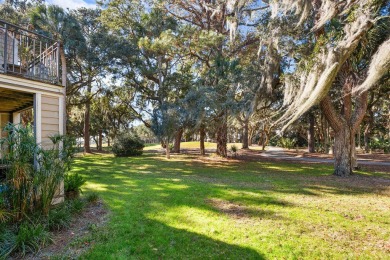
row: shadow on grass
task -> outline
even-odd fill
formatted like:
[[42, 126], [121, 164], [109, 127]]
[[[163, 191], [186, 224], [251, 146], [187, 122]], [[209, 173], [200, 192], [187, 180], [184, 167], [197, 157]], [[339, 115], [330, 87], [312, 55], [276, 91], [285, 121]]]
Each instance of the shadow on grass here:
[[[176, 158], [170, 161], [160, 156], [153, 154], [147, 154], [143, 156], [135, 158], [120, 158], [114, 159], [113, 157], [103, 156], [97, 162], [95, 157], [84, 157], [80, 166], [84, 171], [90, 169], [91, 167], [108, 172], [125, 174], [118, 178], [123, 178], [127, 173], [152, 176], [156, 178], [163, 176], [168, 180], [177, 178], [181, 181], [190, 181], [198, 183], [204, 183], [219, 188], [224, 187], [225, 189], [254, 190], [261, 193], [269, 191], [290, 194], [297, 194], [318, 196], [320, 194], [356, 194], [388, 191], [390, 184], [390, 174], [383, 174], [379, 176], [371, 176], [364, 172], [359, 173], [353, 176], [346, 178], [337, 177], [332, 175], [333, 170], [332, 166], [322, 165], [314, 165], [310, 166], [293, 163], [234, 162], [224, 162], [202, 161], [196, 160], [198, 157], [189, 158], [195, 160], [189, 161], [188, 159]], [[94, 172], [89, 172], [93, 177], [100, 178], [99, 174], [93, 176]]]
[[325, 194], [354, 194], [386, 191], [389, 187], [384, 181], [381, 185], [374, 184], [378, 177], [357, 177], [341, 179], [330, 175], [332, 171], [331, 167], [318, 165], [301, 167], [295, 164], [285, 163], [263, 163], [253, 162], [243, 163], [190, 161], [187, 157], [178, 157], [169, 161], [153, 154], [147, 154], [141, 157], [129, 158], [116, 158], [109, 156], [88, 156], [78, 159], [73, 172], [78, 172], [87, 178], [88, 182], [84, 190], [98, 192], [109, 206], [113, 213], [107, 233], [97, 240], [97, 244], [85, 257], [90, 258], [123, 258], [127, 256], [144, 259], [153, 258], [185, 259], [198, 258], [263, 259], [262, 252], [237, 244], [229, 238], [227, 244], [224, 236], [220, 236], [225, 230], [207, 230], [207, 221], [226, 223], [245, 221], [251, 224], [263, 220], [288, 220], [288, 215], [283, 215], [283, 210], [287, 207], [295, 207], [294, 202], [283, 200], [280, 195], [287, 194], [314, 196], [321, 196]]
[[[154, 220], [144, 218], [141, 220], [136, 220], [128, 219], [128, 222], [110, 229], [101, 232], [97, 234], [97, 243], [93, 249], [86, 253], [82, 258], [85, 259], [266, 259], [263, 255], [256, 251], [250, 248], [226, 243], [209, 237], [182, 229], [175, 228]], [[80, 245], [84, 242], [80, 240]]]

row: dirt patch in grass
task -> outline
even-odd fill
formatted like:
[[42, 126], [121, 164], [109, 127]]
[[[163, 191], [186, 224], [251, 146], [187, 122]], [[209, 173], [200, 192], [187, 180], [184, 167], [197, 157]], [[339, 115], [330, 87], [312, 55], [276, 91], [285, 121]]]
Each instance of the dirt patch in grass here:
[[242, 204], [224, 200], [212, 198], [213, 199], [206, 199], [206, 203], [213, 207], [216, 211], [221, 212], [229, 217], [237, 220], [246, 222], [251, 221], [255, 221], [256, 219], [269, 218], [275, 218], [277, 217], [273, 211], [260, 209], [259, 207], [253, 208], [242, 205]]
[[221, 212], [225, 214], [236, 219], [249, 218], [251, 217], [247, 209], [247, 207], [227, 201], [219, 199], [209, 199], [205, 201], [214, 208], [220, 212]]
[[64, 256], [68, 259], [77, 259], [80, 254], [88, 249], [90, 245], [87, 241], [76, 247], [71, 246], [72, 242], [78, 239], [80, 239], [89, 235], [95, 231], [97, 227], [103, 226], [108, 221], [108, 211], [101, 200], [96, 202], [87, 204], [81, 214], [74, 217], [74, 218], [69, 229], [53, 232], [52, 234], [53, 243], [47, 247], [41, 250], [38, 254], [26, 256], [24, 259], [28, 259], [32, 260], [39, 259], [51, 259], [57, 256]]

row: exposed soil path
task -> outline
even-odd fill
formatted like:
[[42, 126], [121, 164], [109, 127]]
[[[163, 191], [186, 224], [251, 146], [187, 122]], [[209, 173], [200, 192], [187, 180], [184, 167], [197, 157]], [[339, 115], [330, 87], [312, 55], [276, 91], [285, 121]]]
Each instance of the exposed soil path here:
[[[287, 161], [299, 163], [319, 163], [334, 164], [333, 154], [309, 153], [303, 149], [292, 149], [290, 150], [278, 147], [267, 147], [265, 151], [261, 151], [259, 147], [253, 146], [252, 149], [242, 149], [238, 151], [236, 155], [229, 154], [229, 156], [241, 161]], [[359, 167], [370, 170], [377, 171], [390, 172], [390, 154], [367, 154], [357, 153]], [[199, 149], [182, 149], [180, 153], [187, 154], [199, 154]], [[206, 153], [216, 153], [215, 149], [206, 149]], [[151, 150], [148, 152], [158, 152], [165, 153], [165, 150], [161, 149], [162, 150]]]

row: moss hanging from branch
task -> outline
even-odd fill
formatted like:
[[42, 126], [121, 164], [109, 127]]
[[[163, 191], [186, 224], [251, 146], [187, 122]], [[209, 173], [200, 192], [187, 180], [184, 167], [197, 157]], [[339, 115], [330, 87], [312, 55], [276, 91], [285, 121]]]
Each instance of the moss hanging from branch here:
[[[283, 130], [296, 120], [327, 95], [332, 85], [342, 66], [351, 55], [358, 45], [361, 39], [373, 25], [374, 19], [376, 14], [375, 1], [345, 1], [339, 2], [327, 0], [329, 1], [323, 1], [321, 6], [316, 10], [316, 21], [310, 31], [319, 30], [332, 18], [342, 14], [352, 14], [344, 18], [343, 36], [339, 39], [323, 40], [317, 39], [316, 52], [301, 61], [301, 68], [285, 79], [285, 87], [284, 104], [286, 111], [278, 122], [284, 125]], [[306, 16], [301, 12], [307, 12], [305, 5], [306, 1], [296, 1], [295, 5], [292, 4], [293, 1], [285, 0], [273, 5], [279, 11], [289, 12], [287, 10], [294, 10], [296, 15], [301, 15], [300, 20]], [[374, 81], [382, 76], [388, 61], [373, 59], [382, 70], [377, 70], [373, 69], [370, 78]]]

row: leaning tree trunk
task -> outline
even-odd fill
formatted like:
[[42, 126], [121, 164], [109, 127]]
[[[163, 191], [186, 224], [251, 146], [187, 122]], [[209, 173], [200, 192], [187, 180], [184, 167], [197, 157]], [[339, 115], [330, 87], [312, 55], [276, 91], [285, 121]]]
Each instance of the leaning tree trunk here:
[[200, 131], [200, 152], [203, 157], [205, 154], [205, 138], [206, 134], [205, 130], [203, 126], [201, 126]]
[[242, 145], [242, 149], [248, 149], [249, 147], [249, 123], [247, 119], [245, 122], [244, 120], [243, 129], [243, 136]]
[[174, 146], [174, 152], [176, 153], [180, 153], [180, 150], [181, 140], [183, 132], [183, 128], [180, 128], [176, 133], [175, 137]]
[[309, 113], [309, 121], [308, 138], [308, 152], [310, 153], [314, 153], [315, 151], [315, 129], [314, 131], [315, 119], [313, 113]]

